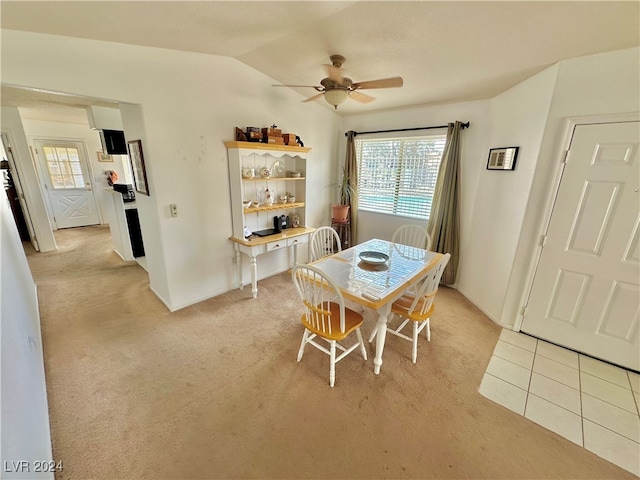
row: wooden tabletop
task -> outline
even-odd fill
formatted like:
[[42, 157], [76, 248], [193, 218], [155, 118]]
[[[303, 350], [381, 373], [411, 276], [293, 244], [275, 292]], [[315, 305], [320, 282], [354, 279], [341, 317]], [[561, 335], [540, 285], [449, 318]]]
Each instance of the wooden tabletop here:
[[255, 246], [269, 243], [314, 232], [316, 229], [313, 227], [296, 227], [284, 230], [280, 233], [266, 236], [264, 237], [252, 236], [246, 239], [234, 237], [230, 237], [231, 241], [247, 246]]

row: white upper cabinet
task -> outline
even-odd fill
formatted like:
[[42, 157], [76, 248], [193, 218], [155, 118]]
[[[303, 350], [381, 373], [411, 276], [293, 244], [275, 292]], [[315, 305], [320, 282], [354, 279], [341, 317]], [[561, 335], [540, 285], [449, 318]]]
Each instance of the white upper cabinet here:
[[307, 189], [306, 168], [307, 156], [312, 148], [251, 142], [228, 141], [224, 143], [228, 151], [233, 230], [233, 237], [243, 240], [245, 227], [252, 232], [274, 227], [274, 217], [287, 216], [292, 227], [296, 218], [300, 227], [306, 226], [306, 197]]

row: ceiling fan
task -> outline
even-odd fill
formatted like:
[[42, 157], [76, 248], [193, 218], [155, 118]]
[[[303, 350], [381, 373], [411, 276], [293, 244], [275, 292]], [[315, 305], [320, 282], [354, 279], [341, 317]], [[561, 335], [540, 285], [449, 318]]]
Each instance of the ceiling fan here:
[[303, 101], [306, 102], [313, 101], [323, 96], [326, 101], [337, 109], [338, 105], [342, 104], [349, 98], [362, 103], [368, 103], [376, 99], [372, 96], [362, 93], [358, 90], [368, 89], [401, 87], [403, 83], [402, 77], [395, 77], [354, 83], [350, 78], [341, 76], [341, 66], [345, 61], [345, 57], [338, 55], [330, 55], [331, 65], [324, 65], [327, 71], [327, 78], [321, 79], [320, 86], [304, 85], [272, 85], [280, 87], [308, 87], [313, 88], [320, 93], [309, 98]]

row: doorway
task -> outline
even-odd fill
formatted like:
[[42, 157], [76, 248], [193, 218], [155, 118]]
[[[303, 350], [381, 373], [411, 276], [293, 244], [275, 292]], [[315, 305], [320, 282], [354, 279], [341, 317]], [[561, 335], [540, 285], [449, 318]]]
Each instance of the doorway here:
[[58, 229], [85, 226], [96, 225], [100, 223], [97, 204], [90, 178], [90, 171], [84, 151], [84, 143], [77, 141], [36, 139], [34, 142], [36, 146], [36, 152], [42, 173], [42, 180], [53, 217], [53, 223]]
[[39, 250], [33, 225], [25, 199], [19, 174], [7, 134], [3, 132], [0, 135], [0, 173], [2, 177], [3, 187], [8, 200], [12, 213], [21, 241], [30, 241], [36, 251]]
[[571, 139], [570, 147], [529, 296], [521, 330], [534, 336], [636, 371], [640, 370], [640, 333], [639, 316], [640, 304], [639, 187], [640, 175], [638, 154], [640, 141], [639, 122], [575, 125]]

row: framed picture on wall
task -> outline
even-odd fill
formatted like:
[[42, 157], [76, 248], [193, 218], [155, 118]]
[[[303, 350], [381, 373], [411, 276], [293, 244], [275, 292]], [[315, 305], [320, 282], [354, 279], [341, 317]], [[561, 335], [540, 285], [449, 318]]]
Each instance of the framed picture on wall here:
[[100, 162], [113, 162], [113, 158], [111, 155], [107, 154], [106, 154], [102, 151], [97, 151], [97, 155], [99, 163]]
[[149, 196], [150, 195], [148, 186], [145, 166], [141, 142], [141, 140], [128, 141], [128, 148], [134, 179], [134, 185], [136, 192]]
[[514, 170], [515, 168], [519, 147], [505, 147], [501, 148], [496, 148], [490, 149], [487, 165], [487, 170]]

